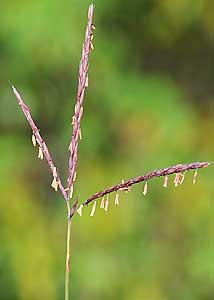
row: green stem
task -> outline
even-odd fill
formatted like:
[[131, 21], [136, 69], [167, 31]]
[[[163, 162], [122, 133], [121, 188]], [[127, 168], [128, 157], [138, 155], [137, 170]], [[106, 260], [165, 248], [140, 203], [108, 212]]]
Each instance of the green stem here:
[[69, 283], [70, 265], [70, 248], [71, 230], [71, 218], [69, 214], [67, 224], [67, 234], [66, 251], [66, 261], [65, 278], [65, 300], [69, 300]]

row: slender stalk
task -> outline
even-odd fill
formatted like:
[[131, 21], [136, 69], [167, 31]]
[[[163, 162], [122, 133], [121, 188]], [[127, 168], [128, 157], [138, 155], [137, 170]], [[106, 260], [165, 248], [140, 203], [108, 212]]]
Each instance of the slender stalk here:
[[66, 248], [66, 258], [65, 275], [65, 300], [69, 300], [69, 289], [70, 275], [69, 277], [70, 271], [70, 249], [71, 231], [71, 218], [70, 213], [69, 213], [67, 221], [67, 231]]

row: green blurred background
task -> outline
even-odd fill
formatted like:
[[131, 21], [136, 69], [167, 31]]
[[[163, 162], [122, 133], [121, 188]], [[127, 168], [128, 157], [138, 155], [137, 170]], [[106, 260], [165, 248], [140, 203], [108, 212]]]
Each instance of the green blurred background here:
[[[214, 2], [206, 0], [132, 0], [96, 0], [95, 5], [95, 48], [90, 58], [89, 87], [86, 92], [82, 130], [83, 139], [79, 146], [78, 175], [74, 193], [84, 200], [92, 193], [102, 188], [153, 169], [164, 167], [174, 164], [213, 159], [214, 138]], [[88, 0], [47, 0], [27, 1], [21, 0], [7, 1], [1, 0], [0, 17], [0, 187], [0, 299], [5, 300], [63, 299], [64, 287], [66, 216], [66, 207], [60, 193], [55, 193], [50, 186], [52, 178], [48, 171], [46, 163], [37, 159], [37, 153], [31, 143], [31, 131], [12, 94], [8, 81], [12, 81], [23, 96], [48, 145], [65, 182], [67, 174], [68, 148], [71, 132], [71, 120], [76, 96], [78, 67], [85, 30]], [[94, 218], [89, 217], [90, 207], [84, 209], [82, 219], [77, 215], [73, 220], [71, 270], [71, 299], [134, 300], [214, 300], [214, 211], [213, 166], [200, 171], [196, 185], [192, 184], [192, 172], [188, 173], [182, 186], [175, 188], [171, 177], [168, 189], [162, 189], [162, 178], [149, 182], [149, 191], [146, 197], [142, 196], [143, 185], [136, 185], [129, 194], [120, 194], [120, 207], [115, 207], [113, 194], [108, 213], [98, 208]]]

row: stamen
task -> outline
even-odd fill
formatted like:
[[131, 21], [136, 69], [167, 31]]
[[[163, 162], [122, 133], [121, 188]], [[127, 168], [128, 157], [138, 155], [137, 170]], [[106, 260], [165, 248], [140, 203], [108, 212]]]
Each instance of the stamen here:
[[82, 212], [83, 206], [82, 203], [78, 209], [77, 208], [77, 212], [82, 218]]
[[36, 139], [34, 134], [32, 134], [32, 143], [35, 148], [36, 146]]
[[180, 179], [180, 173], [176, 173], [174, 181], [173, 181], [176, 188], [178, 186]]
[[56, 177], [57, 177], [57, 173], [56, 168], [55, 166], [53, 169], [53, 176]]
[[89, 84], [88, 75], [86, 76], [85, 87], [88, 87]]
[[96, 201], [94, 201], [94, 203], [92, 207], [92, 209], [90, 215], [92, 218], [94, 216], [96, 208]]
[[108, 210], [109, 202], [109, 194], [108, 194], [105, 201], [105, 206], [104, 210], [107, 211]]
[[72, 125], [76, 124], [75, 123], [75, 117], [76, 119], [75, 114], [72, 118]]
[[100, 203], [100, 208], [105, 208], [105, 199], [106, 198], [102, 197], [101, 204]]
[[194, 185], [196, 182], [196, 178], [198, 173], [197, 168], [194, 173], [193, 182]]
[[77, 173], [76, 170], [73, 177], [73, 182], [75, 182]]
[[80, 110], [79, 119], [77, 120], [80, 120], [80, 118], [83, 114], [83, 106], [81, 106]]
[[144, 195], [146, 195], [148, 190], [148, 184], [146, 180], [144, 187], [143, 194]]
[[168, 177], [169, 176], [165, 175], [164, 180], [163, 187], [166, 188], [168, 187]]
[[91, 50], [94, 50], [94, 46], [91, 40], [90, 44]]
[[81, 141], [82, 139], [81, 128], [79, 128], [79, 137]]
[[57, 180], [54, 176], [52, 183], [51, 182], [51, 187], [53, 187], [56, 192], [58, 189], [58, 185], [59, 185]]
[[73, 195], [73, 183], [70, 190], [70, 199], [72, 199]]
[[43, 152], [41, 148], [39, 147], [38, 159], [39, 157], [42, 161], [43, 159]]
[[72, 151], [72, 141], [69, 145], [68, 149], [71, 153]]
[[185, 174], [180, 173], [180, 176], [181, 178], [179, 182], [180, 186], [182, 184], [185, 178]]
[[119, 205], [119, 194], [117, 190], [115, 197], [115, 205]]

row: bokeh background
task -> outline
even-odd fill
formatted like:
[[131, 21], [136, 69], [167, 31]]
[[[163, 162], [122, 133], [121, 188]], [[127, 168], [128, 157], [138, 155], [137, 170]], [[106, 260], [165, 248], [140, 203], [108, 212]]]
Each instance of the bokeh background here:
[[[166, 167], [173, 164], [207, 160], [213, 160], [214, 138], [214, 2], [206, 0], [158, 0], [96, 0], [95, 5], [95, 49], [91, 55], [89, 85], [85, 96], [84, 117], [82, 123], [82, 139], [79, 149], [78, 175], [74, 193], [84, 200], [92, 193], [102, 188], [156, 168]], [[78, 67], [85, 30], [88, 0], [68, 0], [7, 1], [1, 0], [0, 19], [0, 247], [0, 299], [11, 300], [63, 299], [64, 287], [66, 216], [66, 206], [60, 194], [54, 192], [50, 185], [52, 179], [45, 162], [37, 159], [37, 153], [31, 142], [31, 131], [11, 91], [8, 80], [12, 81], [22, 94], [48, 145], [64, 181], [67, 173], [68, 149], [71, 132], [71, 120], [76, 96]], [[120, 208], [114, 206], [114, 194], [108, 212], [98, 209], [94, 218], [89, 217], [90, 207], [84, 209], [82, 219], [77, 215], [73, 220], [71, 270], [71, 299], [158, 300], [214, 300], [214, 210], [213, 167], [200, 170], [196, 186], [192, 184], [192, 172], [188, 173], [182, 186], [175, 188], [171, 177], [168, 189], [162, 189], [162, 178], [149, 182], [149, 192], [145, 198], [142, 193], [143, 185], [136, 185], [129, 194], [120, 193]]]

